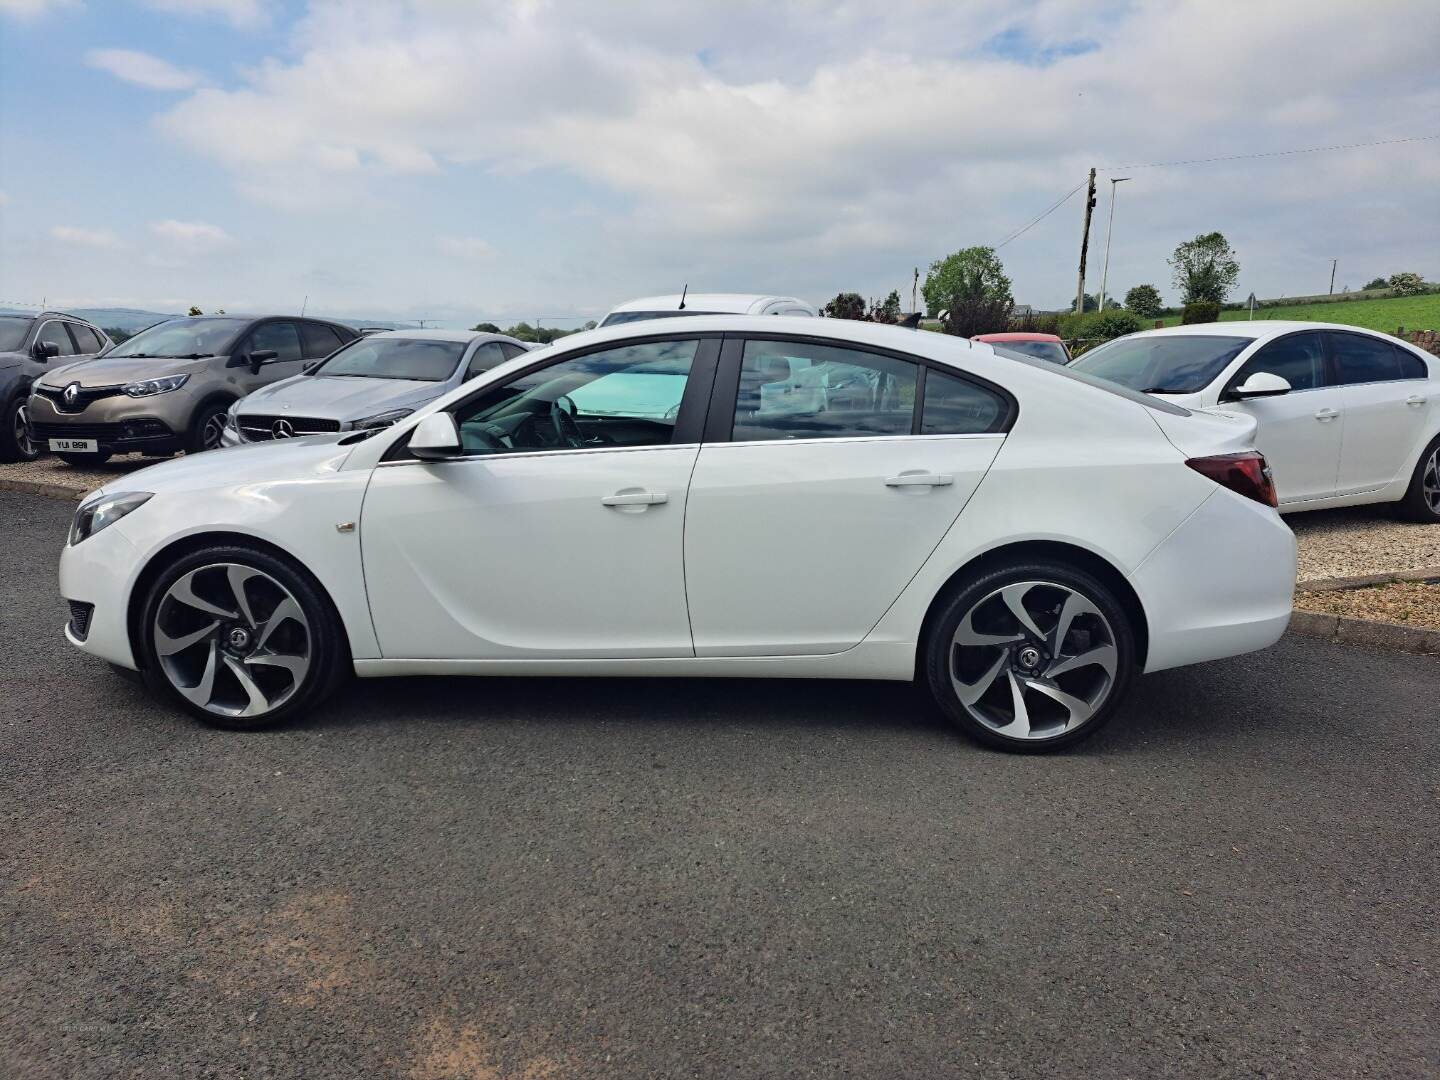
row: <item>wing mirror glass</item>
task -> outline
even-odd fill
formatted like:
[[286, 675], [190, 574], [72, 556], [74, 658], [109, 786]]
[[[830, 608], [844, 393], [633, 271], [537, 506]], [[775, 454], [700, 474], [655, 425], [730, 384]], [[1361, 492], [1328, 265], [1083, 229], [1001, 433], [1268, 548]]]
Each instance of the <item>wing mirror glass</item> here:
[[1284, 395], [1292, 390], [1291, 384], [1281, 376], [1268, 372], [1259, 371], [1252, 374], [1244, 382], [1232, 391], [1233, 398], [1237, 400]]
[[32, 348], [32, 353], [35, 358], [42, 361], [46, 361], [59, 355], [60, 350], [58, 344], [53, 342], [37, 341]]
[[460, 434], [453, 415], [447, 412], [437, 412], [423, 418], [413, 430], [408, 447], [413, 456], [422, 460], [435, 461], [448, 459], [458, 455], [461, 449]]

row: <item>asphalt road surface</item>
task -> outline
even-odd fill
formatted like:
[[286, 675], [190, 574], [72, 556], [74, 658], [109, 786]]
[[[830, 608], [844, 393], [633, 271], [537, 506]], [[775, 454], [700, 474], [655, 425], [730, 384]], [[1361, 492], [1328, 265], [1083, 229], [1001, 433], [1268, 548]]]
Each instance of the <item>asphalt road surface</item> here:
[[1295, 639], [1255, 656], [1147, 677], [1107, 731], [1071, 754], [1029, 759], [986, 751], [953, 734], [910, 687], [866, 683], [472, 680], [359, 683], [303, 727], [249, 736], [204, 730], [64, 645], [53, 568], [72, 506], [27, 495], [0, 495], [0, 1075], [8, 1077], [683, 1077], [1440, 1076], [1440, 662]]

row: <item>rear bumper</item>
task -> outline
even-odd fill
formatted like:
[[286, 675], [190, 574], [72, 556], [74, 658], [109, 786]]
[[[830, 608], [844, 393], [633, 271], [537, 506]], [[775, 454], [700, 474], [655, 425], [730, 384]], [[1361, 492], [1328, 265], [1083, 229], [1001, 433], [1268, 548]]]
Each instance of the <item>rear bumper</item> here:
[[1275, 510], [1219, 488], [1150, 554], [1129, 578], [1146, 612], [1149, 634], [1146, 672], [1242, 654], [1268, 647], [1280, 638], [1288, 625], [1292, 609], [1296, 570], [1296, 542], [1293, 534]]

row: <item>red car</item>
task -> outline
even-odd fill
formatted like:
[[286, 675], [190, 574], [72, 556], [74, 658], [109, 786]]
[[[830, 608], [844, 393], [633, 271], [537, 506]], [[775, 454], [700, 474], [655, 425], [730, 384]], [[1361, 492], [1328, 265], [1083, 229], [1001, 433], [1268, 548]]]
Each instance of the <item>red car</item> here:
[[1071, 357], [1062, 339], [1054, 334], [1025, 332], [974, 335], [971, 340], [984, 342], [1040, 359], [1063, 365], [1070, 363]]

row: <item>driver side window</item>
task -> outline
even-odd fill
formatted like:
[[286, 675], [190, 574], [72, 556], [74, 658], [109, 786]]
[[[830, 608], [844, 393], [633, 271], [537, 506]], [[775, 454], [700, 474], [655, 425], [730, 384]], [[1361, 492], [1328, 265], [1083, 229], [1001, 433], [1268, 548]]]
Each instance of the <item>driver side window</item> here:
[[477, 455], [580, 449], [668, 445], [672, 440], [681, 401], [699, 343], [697, 339], [636, 344], [565, 359], [496, 386], [462, 406], [455, 414], [464, 454]]
[[1258, 353], [1245, 363], [1239, 372], [1232, 378], [1228, 389], [1232, 390], [1241, 385], [1252, 375], [1260, 371], [1284, 378], [1295, 391], [1319, 388], [1325, 384], [1324, 359], [1320, 334], [1312, 332], [1303, 332], [1285, 336], [1263, 347]]

